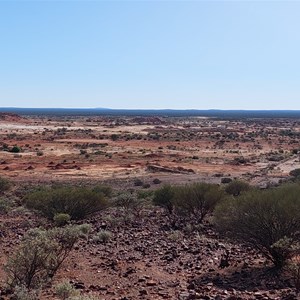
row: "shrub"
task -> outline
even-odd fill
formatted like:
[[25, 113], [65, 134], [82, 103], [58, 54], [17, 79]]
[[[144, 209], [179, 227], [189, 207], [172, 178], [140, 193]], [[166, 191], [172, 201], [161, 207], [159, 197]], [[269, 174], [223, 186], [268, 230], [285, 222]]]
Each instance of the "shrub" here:
[[111, 187], [103, 185], [98, 185], [94, 187], [93, 187], [92, 191], [96, 192], [97, 193], [102, 193], [105, 197], [110, 198], [112, 195], [113, 191]]
[[153, 180], [153, 184], [160, 184], [161, 182], [161, 180], [157, 178], [156, 178], [154, 179]]
[[92, 228], [93, 227], [89, 224], [85, 223], [86, 224], [77, 225], [77, 227], [80, 233], [80, 236], [87, 236], [90, 232]]
[[113, 141], [117, 141], [118, 140], [120, 136], [116, 134], [112, 134], [111, 137], [112, 142]]
[[251, 187], [250, 186], [248, 183], [238, 180], [234, 180], [227, 185], [225, 189], [226, 193], [234, 196], [238, 196], [243, 192], [250, 190]]
[[223, 184], [227, 184], [233, 181], [232, 180], [232, 179], [228, 177], [225, 177], [221, 179], [221, 183]]
[[142, 180], [138, 179], [135, 179], [134, 181], [134, 185], [137, 186], [143, 186], [143, 184], [144, 184]]
[[224, 195], [223, 191], [219, 187], [219, 186], [214, 184], [200, 183], [196, 183], [194, 184], [178, 187], [175, 189], [174, 202], [175, 209], [177, 213], [182, 215], [195, 217], [197, 221], [201, 223], [206, 215], [212, 212], [217, 204], [223, 199]]
[[29, 289], [36, 287], [42, 284], [53, 277], [72, 249], [79, 236], [78, 230], [76, 226], [71, 226], [63, 228], [56, 228], [48, 231], [39, 229], [30, 230], [25, 236], [15, 254], [10, 257], [5, 267], [8, 279], [8, 283], [13, 287], [18, 286], [23, 286]]
[[154, 194], [153, 190], [138, 190], [137, 193], [137, 198], [140, 199], [149, 200], [147, 199], [152, 199], [152, 198]]
[[10, 190], [8, 189], [12, 186], [11, 185], [8, 179], [7, 179], [0, 177], [0, 193], [2, 193], [8, 190]]
[[296, 168], [298, 169], [295, 169], [291, 171], [290, 172], [289, 174], [291, 174], [289, 175], [297, 178], [300, 177], [300, 168]]
[[282, 267], [291, 254], [292, 247], [286, 247], [283, 251], [282, 247], [278, 247], [278, 241], [288, 238], [293, 243], [297, 238], [296, 236], [300, 229], [300, 200], [299, 196], [300, 192], [300, 185], [290, 185], [288, 186], [283, 186], [264, 191], [253, 190], [237, 198], [233, 198], [218, 205], [215, 214], [215, 222], [218, 230], [229, 237], [250, 244], [256, 248], [264, 255], [274, 263], [276, 267]]
[[23, 286], [16, 286], [14, 290], [14, 291], [12, 299], [17, 300], [38, 300], [40, 299], [39, 295], [39, 291], [37, 290], [30, 290]]
[[13, 146], [13, 148], [9, 151], [13, 153], [17, 153], [21, 152], [21, 148], [17, 146]]
[[60, 227], [65, 225], [69, 222], [71, 218], [69, 214], [61, 213], [57, 213], [59, 214], [55, 214], [53, 220], [55, 224], [55, 225]]
[[40, 150], [36, 152], [36, 155], [39, 156], [43, 156], [44, 155], [43, 151], [40, 151]]
[[173, 202], [174, 194], [174, 189], [172, 186], [168, 185], [165, 185], [159, 189], [155, 191], [154, 195], [153, 202], [155, 205], [160, 206], [164, 208], [171, 214], [173, 211]]
[[175, 231], [171, 231], [168, 235], [167, 237], [169, 237], [167, 238], [174, 242], [176, 241], [178, 242], [181, 238], [182, 240], [183, 234], [180, 232], [182, 231], [176, 230]]
[[77, 296], [78, 294], [78, 292], [70, 282], [66, 280], [60, 283], [55, 286], [55, 292], [58, 297], [63, 300], [69, 299], [69, 298], [73, 296]]
[[125, 212], [126, 214], [133, 213], [137, 216], [138, 216], [142, 213], [141, 212], [145, 206], [147, 201], [142, 197], [136, 195], [136, 194], [126, 192], [121, 194], [114, 200], [114, 206], [122, 208]]
[[107, 200], [102, 193], [98, 193], [90, 189], [85, 188], [57, 187], [59, 188], [44, 189], [33, 192], [27, 195], [24, 200], [26, 205], [28, 208], [37, 210], [41, 212], [50, 219], [53, 219], [55, 215], [61, 213], [70, 215], [71, 219], [82, 219], [87, 216], [94, 213], [104, 209], [107, 207]]
[[6, 199], [0, 199], [0, 215], [2, 214], [6, 214], [9, 210], [11, 206], [10, 202]]
[[143, 186], [144, 189], [147, 189], [151, 187], [152, 186], [148, 183], [144, 183]]
[[112, 237], [112, 233], [110, 231], [102, 230], [100, 231], [93, 237], [93, 241], [96, 243], [107, 243], [111, 238]]

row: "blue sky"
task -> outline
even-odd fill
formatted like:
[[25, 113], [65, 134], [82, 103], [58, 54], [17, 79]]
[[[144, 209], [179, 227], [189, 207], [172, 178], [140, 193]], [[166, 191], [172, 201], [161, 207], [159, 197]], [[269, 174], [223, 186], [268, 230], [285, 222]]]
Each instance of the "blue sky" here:
[[0, 106], [35, 107], [94, 107], [127, 108], [263, 109], [300, 109], [300, 2], [276, 1], [82, 1], [9, 1], [0, 1]]

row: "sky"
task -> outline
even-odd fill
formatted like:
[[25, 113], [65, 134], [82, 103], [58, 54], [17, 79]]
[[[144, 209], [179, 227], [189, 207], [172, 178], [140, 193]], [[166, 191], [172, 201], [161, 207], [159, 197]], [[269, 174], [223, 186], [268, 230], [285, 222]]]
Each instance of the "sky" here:
[[0, 5], [0, 107], [80, 107], [130, 108], [216, 109], [300, 109], [300, 1], [186, 1], [86, 1], [27, 1], [1, 0]]

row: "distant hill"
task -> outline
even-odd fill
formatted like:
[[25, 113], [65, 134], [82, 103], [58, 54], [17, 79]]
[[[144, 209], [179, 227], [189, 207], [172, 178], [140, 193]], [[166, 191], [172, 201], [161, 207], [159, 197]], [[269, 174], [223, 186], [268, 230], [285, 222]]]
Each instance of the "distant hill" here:
[[214, 109], [210, 110], [199, 110], [191, 109], [185, 110], [163, 109], [156, 110], [150, 109], [120, 109], [98, 108], [85, 108], [87, 109], [79, 108], [21, 108], [7, 107], [1, 108], [0, 106], [0, 112], [5, 113], [12, 113], [22, 115], [50, 115], [89, 116], [101, 116], [105, 115], [112, 116], [171, 116], [175, 117], [190, 116], [215, 117], [216, 118], [300, 118], [300, 110], [218, 110]]

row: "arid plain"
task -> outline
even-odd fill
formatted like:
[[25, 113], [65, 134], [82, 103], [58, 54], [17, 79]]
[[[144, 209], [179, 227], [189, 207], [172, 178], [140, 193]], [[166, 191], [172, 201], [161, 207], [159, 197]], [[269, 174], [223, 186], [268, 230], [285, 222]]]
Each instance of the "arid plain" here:
[[[13, 186], [5, 195], [14, 200], [14, 205], [5, 214], [1, 214], [0, 241], [0, 261], [3, 266], [8, 257], [16, 248], [25, 232], [34, 227], [52, 228], [53, 224], [49, 220], [22, 206], [22, 200], [28, 189], [43, 185], [59, 184], [80, 186], [107, 185], [113, 189], [114, 196], [124, 192], [138, 195], [146, 204], [141, 208], [113, 207], [78, 222], [91, 225], [91, 234], [77, 243], [50, 284], [44, 286], [37, 299], [60, 299], [53, 286], [66, 279], [83, 295], [94, 295], [95, 299], [133, 300], [138, 299], [297, 299], [292, 279], [287, 275], [269, 275], [268, 270], [270, 264], [257, 250], [245, 244], [235, 244], [216, 233], [208, 218], [200, 227], [191, 228], [177, 219], [176, 226], [171, 226], [170, 216], [162, 209], [148, 204], [151, 193], [165, 184], [179, 185], [196, 182], [216, 183], [222, 185], [236, 178], [263, 189], [277, 185], [291, 178], [290, 171], [300, 167], [299, 153], [300, 121], [296, 119], [279, 118], [251, 119], [229, 119], [194, 117], [118, 116], [21, 116], [13, 114], [0, 114], [0, 176], [9, 179]], [[11, 299], [11, 292], [6, 286], [5, 271], [0, 270], [0, 299]], [[109, 231], [110, 239], [104, 243], [93, 238], [101, 230]]]

